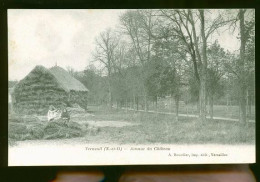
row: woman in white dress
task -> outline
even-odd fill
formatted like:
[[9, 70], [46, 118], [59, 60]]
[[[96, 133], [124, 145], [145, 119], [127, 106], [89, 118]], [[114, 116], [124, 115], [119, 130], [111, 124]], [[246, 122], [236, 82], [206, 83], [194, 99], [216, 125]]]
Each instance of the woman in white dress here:
[[49, 108], [48, 115], [47, 113], [48, 121], [51, 121], [55, 119], [59, 119], [61, 116], [61, 112], [60, 114], [59, 110], [57, 110], [52, 104]]

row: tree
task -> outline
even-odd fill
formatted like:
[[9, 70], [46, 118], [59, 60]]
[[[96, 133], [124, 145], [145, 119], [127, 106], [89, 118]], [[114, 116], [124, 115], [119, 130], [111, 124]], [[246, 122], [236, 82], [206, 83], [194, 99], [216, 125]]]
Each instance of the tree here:
[[213, 119], [213, 114], [214, 98], [216, 95], [220, 96], [223, 91], [223, 86], [221, 83], [221, 78], [225, 75], [224, 64], [225, 63], [227, 58], [226, 53], [223, 48], [222, 49], [217, 41], [215, 41], [208, 49], [208, 60], [209, 62], [207, 72], [207, 83], [206, 81], [207, 89], [207, 97], [209, 101], [210, 107], [210, 118]]
[[251, 107], [254, 103], [255, 97], [255, 38], [254, 31], [250, 31], [250, 33], [247, 44], [246, 45], [245, 54], [246, 64], [246, 68], [244, 69], [248, 70], [248, 74], [246, 84], [247, 82], [247, 116], [250, 117], [251, 117], [252, 111]]
[[178, 122], [179, 108], [179, 102], [181, 95], [181, 88], [183, 84], [182, 81], [183, 74], [185, 67], [183, 64], [185, 55], [178, 51], [178, 42], [172, 37], [166, 36], [164, 30], [159, 30], [156, 35], [152, 35], [154, 36], [156, 41], [153, 45], [152, 49], [155, 54], [147, 67], [152, 67], [148, 70], [150, 70], [150, 75], [147, 79], [150, 86], [153, 97], [157, 101], [157, 96], [171, 96], [175, 101], [175, 105], [176, 119]]
[[151, 58], [152, 36], [151, 32], [153, 31], [155, 25], [153, 19], [153, 10], [129, 10], [120, 17], [123, 32], [130, 38], [130, 42], [132, 43], [134, 50], [137, 56], [139, 62], [138, 64], [142, 68], [140, 74], [140, 80], [142, 83], [142, 91], [144, 99], [145, 107], [145, 111], [149, 110], [148, 109], [148, 91], [145, 85], [146, 76], [146, 64], [149, 63]]
[[127, 109], [127, 102], [129, 95], [129, 85], [127, 82], [126, 75], [127, 71], [126, 70], [128, 65], [127, 63], [128, 61], [127, 56], [129, 55], [127, 51], [127, 43], [124, 41], [123, 41], [119, 43], [115, 52], [114, 71], [114, 72], [112, 75], [112, 91], [114, 100], [116, 100], [117, 106], [118, 107], [120, 107], [124, 104]]
[[96, 40], [96, 50], [94, 54], [93, 55], [95, 60], [99, 62], [105, 66], [107, 74], [108, 82], [108, 102], [110, 107], [112, 108], [112, 95], [111, 76], [113, 69], [115, 58], [115, 52], [118, 45], [119, 40], [118, 37], [115, 36], [111, 30], [112, 29], [108, 29], [104, 32], [102, 32]]
[[[227, 62], [226, 65], [227, 70], [235, 77], [236, 82], [239, 87], [239, 100], [240, 116], [239, 118], [241, 122], [245, 124], [247, 120], [246, 116], [247, 116], [246, 106], [247, 104], [247, 91], [249, 86], [248, 83], [252, 82], [252, 73], [254, 73], [254, 60], [251, 59], [255, 57], [251, 53], [252, 57], [248, 55], [250, 57], [246, 57], [246, 49], [249, 43], [251, 38], [254, 39], [255, 22], [254, 15], [254, 10], [247, 10], [241, 9], [237, 11], [237, 15], [235, 19], [232, 23], [231, 25], [234, 25], [234, 30], [236, 27], [238, 21], [239, 23], [239, 37], [240, 43], [239, 56], [235, 56], [237, 57], [232, 61], [234, 62]], [[251, 52], [253, 47], [254, 50], [254, 43], [251, 42]]]
[[69, 74], [73, 76], [75, 76], [76, 72], [71, 66], [67, 66], [66, 69]]
[[[226, 24], [230, 20], [226, 21], [222, 18], [220, 11], [216, 18], [205, 20], [205, 11], [202, 9], [199, 10], [161, 10], [161, 16], [170, 22], [171, 28], [174, 36], [182, 42], [185, 47], [182, 48], [186, 53], [190, 55], [194, 70], [194, 75], [196, 78], [200, 88], [199, 92], [200, 110], [200, 115], [201, 121], [206, 121], [206, 82], [208, 62], [207, 53], [207, 46], [209, 36], [213, 34], [216, 30]], [[197, 31], [198, 27], [196, 22], [199, 22], [200, 30], [201, 31]], [[210, 10], [206, 13], [211, 14]], [[200, 45], [202, 45], [200, 52]]]
[[87, 87], [89, 91], [88, 94], [88, 103], [96, 105], [107, 103], [107, 96], [108, 90], [106, 77], [102, 77], [100, 74], [100, 71], [96, 69], [94, 65], [89, 65], [84, 71], [80, 72], [74, 72], [74, 75], [76, 79], [77, 79]]
[[246, 99], [247, 81], [248, 73], [246, 69], [246, 63], [248, 60], [247, 61], [245, 55], [246, 43], [247, 43], [249, 38], [250, 32], [254, 27], [254, 23], [255, 22], [251, 21], [248, 26], [245, 23], [245, 16], [246, 10], [240, 9], [238, 13], [239, 22], [240, 38], [240, 58], [238, 63], [240, 68], [239, 75], [240, 81], [241, 81], [239, 85], [240, 85], [240, 111], [241, 109], [240, 116], [240, 120], [244, 123], [246, 123], [246, 104], [247, 106]]

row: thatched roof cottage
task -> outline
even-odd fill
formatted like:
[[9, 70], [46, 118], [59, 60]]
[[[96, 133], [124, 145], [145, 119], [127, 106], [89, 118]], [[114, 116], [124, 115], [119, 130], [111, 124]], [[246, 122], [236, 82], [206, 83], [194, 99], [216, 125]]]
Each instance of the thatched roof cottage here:
[[64, 107], [69, 106], [74, 103], [78, 104], [83, 108], [87, 109], [87, 97], [88, 89], [79, 81], [72, 76], [65, 70], [61, 67], [55, 66], [49, 69], [42, 66], [36, 66], [25, 78], [15, 85], [14, 90], [12, 95], [13, 99], [13, 108], [15, 112], [29, 114], [46, 114], [50, 105], [57, 107]]

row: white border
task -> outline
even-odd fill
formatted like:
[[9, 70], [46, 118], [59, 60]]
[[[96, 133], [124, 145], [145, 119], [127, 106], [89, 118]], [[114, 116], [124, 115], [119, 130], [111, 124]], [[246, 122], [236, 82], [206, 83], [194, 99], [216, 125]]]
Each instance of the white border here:
[[[15, 146], [9, 147], [8, 164], [10, 166], [41, 166], [86, 165], [120, 165], [151, 164], [198, 164], [245, 163], [255, 163], [255, 145], [219, 145], [205, 144], [195, 145], [191, 144], [187, 145], [124, 145], [78, 144], [74, 145], [66, 144], [58, 146], [54, 144], [47, 144], [39, 146]], [[142, 151], [138, 150], [130, 150], [131, 147], [138, 148], [146, 148]], [[86, 150], [86, 147], [99, 149], [102, 148], [102, 150]], [[170, 148], [170, 150], [155, 150], [159, 148]], [[105, 147], [108, 147], [112, 150], [105, 150]], [[190, 156], [193, 154], [197, 154], [199, 156]], [[148, 146], [152, 150], [147, 150]], [[176, 156], [175, 154], [179, 154], [181, 156]], [[204, 154], [208, 156], [200, 156]], [[211, 155], [216, 153], [216, 156]]]

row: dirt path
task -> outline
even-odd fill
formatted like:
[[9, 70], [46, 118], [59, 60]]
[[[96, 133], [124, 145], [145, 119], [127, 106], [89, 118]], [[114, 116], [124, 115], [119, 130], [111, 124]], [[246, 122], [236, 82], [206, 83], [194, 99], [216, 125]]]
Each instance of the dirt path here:
[[92, 120], [88, 121], [85, 121], [85, 123], [87, 123], [92, 126], [99, 127], [122, 127], [129, 126], [140, 125], [137, 123], [132, 123], [125, 121], [105, 121], [107, 120], [101, 121], [97, 121]]
[[[214, 120], [220, 120], [229, 121], [233, 121], [237, 122], [240, 120], [238, 119], [231, 118], [217, 117], [213, 117]], [[156, 113], [161, 114], [172, 115], [176, 115], [176, 113], [165, 112], [155, 111], [146, 111], [149, 113]], [[179, 114], [179, 116], [186, 117], [198, 118], [198, 115], [190, 114]], [[127, 110], [130, 111], [143, 112], [147, 112], [144, 110], [136, 110], [128, 108]], [[255, 120], [250, 120], [247, 122], [255, 123]], [[211, 116], [207, 116], [208, 120], [210, 117]], [[125, 108], [121, 108], [125, 110], [127, 109]]]

